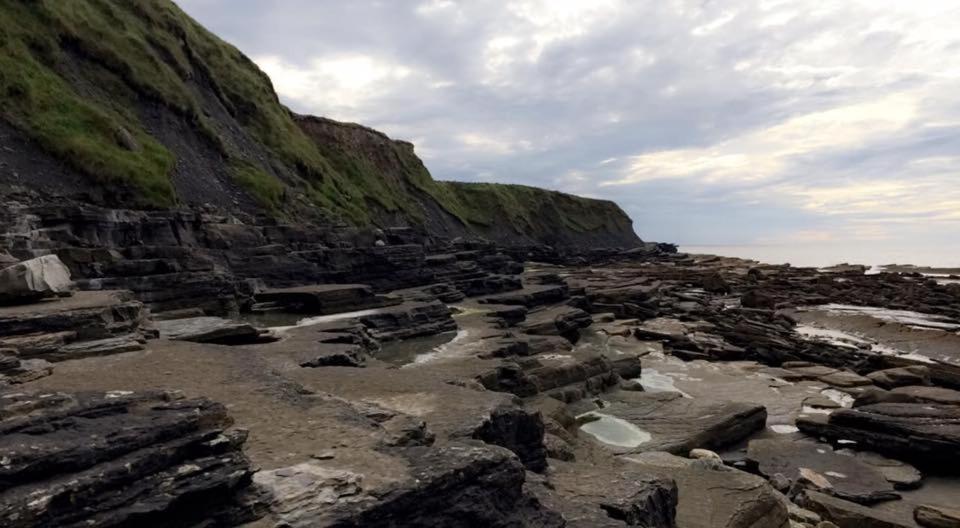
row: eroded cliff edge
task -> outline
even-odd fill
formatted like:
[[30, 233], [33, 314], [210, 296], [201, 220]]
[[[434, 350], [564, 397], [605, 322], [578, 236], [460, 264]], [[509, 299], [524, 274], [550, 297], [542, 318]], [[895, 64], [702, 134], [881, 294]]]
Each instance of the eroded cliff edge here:
[[80, 0], [70, 2], [2, 0], [0, 24], [0, 189], [8, 192], [26, 190], [112, 208], [163, 209], [212, 205], [220, 209], [329, 224], [344, 223], [356, 226], [410, 226], [427, 235], [450, 237], [477, 235], [506, 245], [605, 246], [631, 247], [640, 243], [626, 214], [613, 202], [588, 199], [524, 186], [436, 182], [408, 143], [394, 140], [366, 127], [293, 114], [280, 103], [268, 77], [238, 50], [207, 31], [169, 1], [111, 2]]

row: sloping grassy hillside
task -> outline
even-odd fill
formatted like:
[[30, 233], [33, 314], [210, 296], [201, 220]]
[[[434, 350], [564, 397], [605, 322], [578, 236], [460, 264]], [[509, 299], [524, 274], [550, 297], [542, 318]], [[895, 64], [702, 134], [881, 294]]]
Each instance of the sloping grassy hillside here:
[[365, 127], [294, 115], [280, 103], [268, 77], [239, 51], [204, 29], [168, 0], [0, 0], [0, 118], [88, 181], [93, 188], [110, 191], [99, 195], [114, 197], [112, 205], [157, 208], [208, 202], [239, 206], [238, 191], [267, 212], [292, 219], [314, 211], [359, 225], [406, 223], [429, 229], [444, 224], [446, 233], [462, 231], [532, 234], [560, 230], [581, 233], [612, 231], [630, 241], [629, 219], [614, 205], [526, 187], [435, 182], [409, 143], [397, 142]]

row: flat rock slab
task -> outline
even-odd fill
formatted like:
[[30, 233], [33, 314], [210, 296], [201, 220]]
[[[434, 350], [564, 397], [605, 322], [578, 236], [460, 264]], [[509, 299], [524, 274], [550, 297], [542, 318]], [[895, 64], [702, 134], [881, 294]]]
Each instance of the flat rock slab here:
[[250, 344], [260, 342], [263, 331], [248, 323], [234, 321], [218, 317], [197, 317], [193, 318], [159, 321], [155, 323], [160, 332], [161, 336], [173, 340], [188, 341], [200, 343], [231, 344]]
[[955, 456], [960, 450], [960, 407], [933, 403], [880, 403], [835, 411], [827, 417], [817, 416], [802, 417], [797, 420], [797, 426], [805, 433], [834, 441], [845, 440], [857, 442], [858, 449], [865, 449], [917, 464], [923, 467], [935, 467], [939, 472], [960, 472], [960, 460]]
[[872, 467], [881, 473], [887, 481], [891, 483], [896, 490], [906, 490], [918, 488], [922, 484], [923, 476], [920, 471], [911, 465], [901, 461], [885, 457], [876, 453], [865, 451], [845, 450], [837, 450], [838, 454], [854, 457], [861, 462]]
[[749, 442], [747, 458], [756, 463], [761, 474], [769, 478], [779, 474], [794, 482], [800, 475], [800, 468], [808, 468], [824, 476], [830, 483], [832, 493], [841, 498], [864, 504], [899, 498], [893, 487], [881, 472], [853, 457], [835, 453], [830, 446], [807, 441], [796, 441], [777, 439], [760, 439]]
[[[676, 454], [686, 454], [694, 448], [716, 449], [735, 443], [764, 428], [767, 415], [765, 406], [738, 402], [708, 401], [685, 398], [674, 392], [649, 393], [621, 391], [611, 396], [611, 404], [595, 412], [627, 423], [634, 428], [631, 434], [621, 435], [622, 424], [611, 422], [608, 428], [594, 429], [601, 432], [596, 437], [616, 453], [633, 453], [647, 451], [664, 451]], [[638, 431], [644, 433], [649, 437], [640, 443], [633, 441], [617, 441], [612, 444], [603, 438], [634, 436], [639, 441]]]
[[832, 522], [839, 528], [916, 528], [915, 524], [903, 520], [889, 513], [814, 491], [806, 491], [805, 496], [800, 505], [805, 508], [818, 514], [825, 520]]
[[640, 470], [641, 474], [661, 476], [675, 480], [679, 491], [679, 500], [677, 508], [677, 527], [686, 528], [789, 528], [788, 501], [761, 477], [707, 461], [695, 461], [659, 452], [650, 452], [622, 457]]
[[385, 296], [377, 295], [369, 285], [355, 284], [320, 284], [305, 286], [265, 290], [255, 295], [256, 302], [274, 304], [280, 307], [285, 311], [308, 314], [325, 315], [366, 309], [398, 304], [400, 299]]

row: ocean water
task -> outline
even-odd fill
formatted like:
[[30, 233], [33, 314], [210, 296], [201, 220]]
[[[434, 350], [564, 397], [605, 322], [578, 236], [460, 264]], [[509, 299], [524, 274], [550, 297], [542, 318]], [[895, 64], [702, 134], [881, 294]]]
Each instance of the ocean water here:
[[871, 265], [875, 266], [891, 264], [911, 264], [920, 266], [960, 268], [960, 244], [952, 247], [942, 246], [898, 246], [891, 244], [877, 243], [865, 244], [845, 243], [819, 244], [803, 243], [798, 244], [728, 245], [680, 245], [679, 250], [687, 253], [710, 254], [750, 259], [771, 264], [783, 264], [788, 263], [795, 266], [814, 267], [822, 267], [845, 263]]

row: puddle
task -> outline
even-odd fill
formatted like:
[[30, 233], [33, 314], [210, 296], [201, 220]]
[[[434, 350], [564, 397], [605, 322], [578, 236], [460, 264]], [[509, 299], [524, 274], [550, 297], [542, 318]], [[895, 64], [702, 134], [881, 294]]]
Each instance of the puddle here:
[[800, 431], [796, 426], [791, 425], [779, 424], [771, 425], [770, 424], [769, 429], [778, 434], [790, 434], [795, 433]]
[[634, 448], [650, 441], [652, 437], [649, 433], [622, 419], [594, 411], [592, 411], [579, 416], [594, 416], [600, 419], [581, 425], [580, 429], [596, 438], [603, 443], [614, 446], [628, 448]]
[[[454, 355], [462, 355], [462, 350], [455, 351], [453, 347], [464, 341], [470, 335], [469, 331], [465, 329], [457, 331], [453, 338], [441, 344], [436, 346], [429, 351], [425, 353], [418, 355], [413, 358], [413, 363], [418, 364], [427, 362], [444, 357]], [[442, 334], [448, 336], [450, 334]]]
[[677, 392], [686, 398], [692, 398], [692, 396], [676, 387], [674, 378], [669, 375], [661, 373], [656, 369], [650, 368], [643, 368], [639, 380], [642, 387], [649, 392]]
[[433, 336], [415, 338], [387, 343], [383, 345], [379, 353], [375, 357], [379, 360], [397, 366], [406, 366], [417, 362], [428, 361], [428, 359], [418, 361], [420, 357], [429, 355], [434, 359], [437, 355], [437, 351], [455, 341], [460, 333], [449, 332]]

